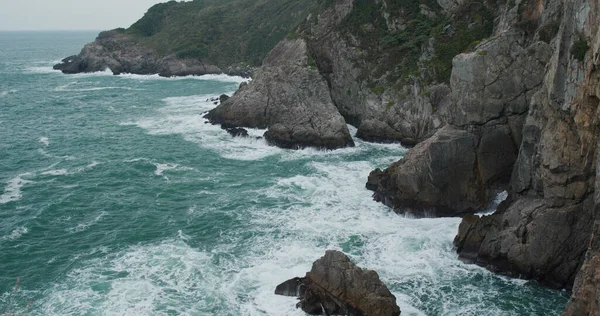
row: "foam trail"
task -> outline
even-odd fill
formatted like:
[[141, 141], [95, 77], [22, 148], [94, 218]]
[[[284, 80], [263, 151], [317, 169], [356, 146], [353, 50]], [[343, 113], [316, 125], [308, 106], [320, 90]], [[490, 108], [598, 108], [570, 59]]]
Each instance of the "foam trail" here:
[[50, 142], [48, 138], [46, 137], [41, 137], [39, 140], [39, 142], [43, 144], [43, 145], [47, 147], [48, 145], [49, 147]]
[[15, 229], [8, 235], [1, 238], [3, 239], [0, 240], [13, 241], [14, 241], [18, 239], [23, 235], [28, 233], [28, 229], [25, 227], [19, 227]]
[[[216, 107], [210, 100], [215, 95], [194, 95], [196, 96], [174, 97], [164, 99], [166, 106], [157, 110], [154, 114], [135, 121], [122, 123], [124, 125], [133, 125], [143, 128], [151, 135], [168, 135], [177, 134], [182, 135], [185, 140], [196, 143], [205, 148], [213, 150], [225, 158], [237, 160], [260, 160], [270, 156], [279, 155], [284, 160], [292, 160], [305, 159], [313, 157], [350, 157], [362, 152], [367, 152], [375, 150], [388, 152], [392, 154], [382, 160], [381, 165], [388, 164], [401, 158], [406, 149], [397, 144], [375, 144], [356, 140], [356, 147], [334, 150], [321, 150], [310, 148], [299, 150], [290, 151], [271, 146], [263, 139], [259, 139], [266, 130], [254, 129], [247, 129], [251, 137], [245, 138], [233, 138], [218, 126], [207, 124], [207, 120], [203, 119], [203, 113]], [[351, 132], [356, 133], [356, 128], [349, 126]]]
[[[177, 134], [182, 135], [185, 140], [196, 143], [203, 147], [216, 151], [222, 156], [226, 158], [240, 160], [257, 160], [283, 152], [284, 151], [270, 146], [262, 139], [257, 139], [253, 137], [245, 138], [234, 138], [217, 126], [210, 124], [202, 117], [203, 113], [215, 107], [213, 103], [205, 100], [218, 96], [212, 95], [197, 95], [193, 96], [167, 98], [163, 101], [167, 105], [149, 116], [132, 122], [125, 122], [121, 125], [133, 125], [142, 128], [152, 135], [168, 135]], [[266, 131], [249, 129], [249, 135], [262, 135]]]
[[18, 92], [18, 90], [14, 89], [6, 91], [0, 91], [0, 97], [2, 97], [6, 96], [10, 94], [13, 94]]
[[194, 170], [193, 168], [185, 167], [181, 166], [177, 164], [172, 164], [152, 163], [155, 165], [156, 169], [154, 173], [155, 175], [159, 176], [163, 176], [163, 172], [170, 170], [185, 170], [189, 171], [190, 170]]
[[87, 222], [78, 224], [76, 227], [68, 229], [67, 231], [71, 233], [76, 233], [84, 231], [90, 227], [96, 224], [101, 221], [102, 218], [107, 215], [107, 213], [103, 211], [97, 216], [91, 220]]
[[69, 174], [68, 170], [64, 169], [60, 169], [58, 170], [51, 170], [42, 172], [41, 175], [58, 176], [67, 175]]
[[25, 184], [33, 183], [33, 181], [27, 180], [22, 178], [33, 175], [30, 173], [24, 173], [15, 177], [8, 182], [3, 194], [0, 197], [0, 204], [4, 204], [20, 200], [22, 196], [21, 189]]

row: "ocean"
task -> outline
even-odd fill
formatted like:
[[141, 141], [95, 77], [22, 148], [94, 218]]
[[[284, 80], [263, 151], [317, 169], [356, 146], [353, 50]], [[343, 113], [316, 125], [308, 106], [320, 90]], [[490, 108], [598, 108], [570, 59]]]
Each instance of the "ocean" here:
[[[401, 145], [368, 143], [356, 139], [356, 147], [333, 151], [307, 149], [295, 151], [275, 148], [256, 138], [232, 138], [218, 127], [207, 124], [201, 115], [215, 106], [209, 99], [223, 93], [232, 94], [245, 79], [218, 75], [178, 78], [103, 73], [64, 75], [50, 68], [62, 58], [78, 53], [84, 44], [93, 40], [97, 32], [0, 32], [0, 314], [31, 315], [304, 315], [295, 308], [296, 299], [274, 295], [275, 285], [295, 276], [303, 276], [327, 249], [343, 250], [360, 267], [376, 270], [395, 296], [404, 315], [559, 315], [568, 300], [568, 293], [546, 289], [531, 282], [495, 275], [480, 267], [459, 262], [452, 244], [460, 218], [413, 219], [400, 216], [373, 200], [364, 185], [370, 171], [402, 158], [406, 151]], [[259, 136], [265, 131], [250, 130], [250, 135]]]

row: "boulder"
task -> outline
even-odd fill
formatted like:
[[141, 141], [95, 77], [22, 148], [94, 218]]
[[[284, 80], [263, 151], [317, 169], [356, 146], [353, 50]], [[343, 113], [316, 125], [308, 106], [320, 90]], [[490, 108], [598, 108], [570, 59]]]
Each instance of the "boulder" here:
[[383, 173], [375, 172], [370, 175], [369, 184], [370, 189], [376, 188], [374, 198], [378, 201], [382, 202], [400, 213], [407, 213], [418, 217], [427, 216], [455, 216], [460, 214], [472, 212], [485, 206], [486, 200], [483, 190], [479, 183], [479, 178], [475, 139], [473, 135], [465, 131], [450, 126], [446, 126], [440, 130], [431, 138], [419, 144], [410, 150], [403, 159], [387, 168]]
[[327, 251], [325, 256], [314, 262], [311, 271], [303, 278], [295, 278], [278, 285], [274, 294], [290, 296], [299, 296], [300, 302], [296, 305], [307, 313], [313, 315], [347, 315], [366, 316], [370, 315], [383, 316], [395, 316], [400, 315], [400, 310], [396, 303], [396, 298], [381, 281], [377, 273], [371, 270], [364, 270], [358, 267], [344, 254], [338, 251]]
[[285, 148], [294, 148], [313, 147], [325, 149], [332, 149], [355, 146], [345, 121], [333, 103], [329, 93], [328, 85], [311, 62], [311, 58], [305, 41], [301, 39], [281, 41], [267, 56], [252, 82], [242, 86], [233, 96], [208, 113], [205, 117], [215, 124], [230, 126], [257, 128], [268, 128], [264, 138], [274, 145]]

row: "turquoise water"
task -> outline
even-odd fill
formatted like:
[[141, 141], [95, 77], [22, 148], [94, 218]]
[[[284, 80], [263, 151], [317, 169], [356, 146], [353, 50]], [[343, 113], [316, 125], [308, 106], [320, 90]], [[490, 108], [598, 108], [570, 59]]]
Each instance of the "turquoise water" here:
[[[51, 65], [65, 56], [77, 53], [83, 44], [94, 39], [95, 34], [87, 32], [40, 33], [0, 33], [0, 312], [33, 315], [303, 315], [294, 309], [295, 299], [272, 295], [276, 285], [292, 277], [303, 275], [327, 249], [344, 250], [361, 266], [376, 270], [397, 298], [404, 315], [559, 315], [567, 301], [566, 294], [516, 280], [496, 276], [478, 267], [459, 262], [452, 246], [459, 219], [406, 219], [373, 201], [364, 186], [369, 171], [401, 158], [406, 151], [397, 145], [370, 144], [357, 140], [357, 147], [330, 152], [311, 150], [289, 151], [267, 146], [261, 139], [232, 139], [217, 127], [206, 124], [200, 115], [215, 106], [206, 99], [234, 91], [243, 79], [220, 76], [168, 79], [151, 76], [88, 74], [67, 76], [51, 70]], [[18, 289], [12, 288], [19, 277]]]

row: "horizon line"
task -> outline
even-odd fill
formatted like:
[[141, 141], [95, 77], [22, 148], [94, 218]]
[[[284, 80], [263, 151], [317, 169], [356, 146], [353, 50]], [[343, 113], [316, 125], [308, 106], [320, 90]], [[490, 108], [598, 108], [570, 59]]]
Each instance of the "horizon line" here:
[[112, 29], [0, 29], [0, 32], [75, 32], [100, 31], [98, 32], [110, 30]]

